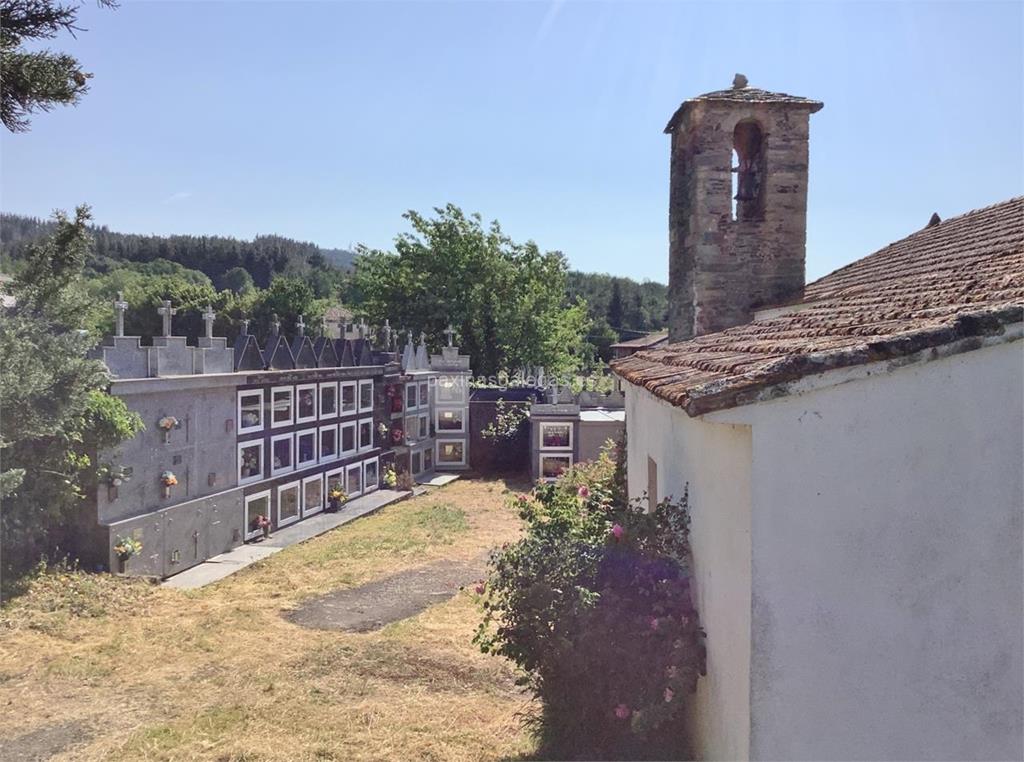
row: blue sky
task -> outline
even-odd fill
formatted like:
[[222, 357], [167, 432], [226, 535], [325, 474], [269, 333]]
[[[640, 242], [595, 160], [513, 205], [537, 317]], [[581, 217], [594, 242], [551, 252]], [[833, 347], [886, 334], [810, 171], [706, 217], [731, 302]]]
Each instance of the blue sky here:
[[689, 96], [729, 86], [735, 72], [744, 72], [754, 86], [816, 98], [827, 104], [812, 120], [807, 274], [814, 278], [922, 227], [934, 210], [945, 217], [1024, 193], [1024, 5], [1017, 3], [584, 3], [126, 2], [115, 12], [86, 2], [79, 39], [59, 38], [54, 46], [75, 53], [96, 76], [82, 104], [37, 116], [30, 134], [0, 136], [3, 211], [40, 215], [88, 201], [99, 223], [124, 232], [225, 234], [244, 237], [273, 232], [336, 248], [358, 242], [385, 247], [404, 226], [401, 212], [452, 203], [499, 220], [511, 236], [564, 252], [574, 268], [667, 280], [668, 137], [661, 130], [678, 104]]

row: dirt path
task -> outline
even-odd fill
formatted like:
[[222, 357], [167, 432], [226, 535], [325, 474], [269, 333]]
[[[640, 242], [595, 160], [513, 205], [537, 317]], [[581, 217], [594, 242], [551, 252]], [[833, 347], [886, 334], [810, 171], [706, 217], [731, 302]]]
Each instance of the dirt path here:
[[449, 599], [461, 589], [484, 576], [487, 562], [482, 558], [476, 561], [460, 561], [444, 560], [395, 574], [357, 587], [341, 589], [307, 601], [285, 616], [294, 623], [314, 629], [367, 632], [379, 629], [388, 624], [417, 614], [435, 604]]
[[0, 758], [6, 762], [38, 762], [42, 760], [48, 760], [53, 756], [86, 739], [88, 735], [82, 722], [64, 722], [36, 730], [8, 740], [0, 739]]

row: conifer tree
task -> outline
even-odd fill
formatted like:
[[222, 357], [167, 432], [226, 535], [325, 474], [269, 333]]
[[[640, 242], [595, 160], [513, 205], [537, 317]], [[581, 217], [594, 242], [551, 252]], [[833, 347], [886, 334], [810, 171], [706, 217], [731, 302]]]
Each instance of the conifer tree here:
[[102, 362], [85, 357], [95, 340], [83, 328], [83, 318], [89, 311], [88, 297], [80, 281], [90, 242], [87, 228], [89, 209], [82, 205], [72, 220], [58, 212], [55, 234], [32, 245], [27, 262], [6, 290], [9, 303], [0, 310], [0, 538], [2, 545], [1, 569], [4, 583], [47, 553], [53, 555], [67, 545], [65, 533], [87, 493], [96, 486], [100, 464], [97, 454], [136, 434], [142, 427], [141, 420], [118, 399], [107, 394], [108, 375]]
[[[37, 111], [49, 111], [56, 105], [73, 105], [88, 91], [88, 81], [93, 75], [83, 70], [79, 61], [69, 54], [44, 50], [26, 50], [25, 43], [52, 39], [63, 31], [73, 35], [82, 29], [76, 25], [81, 3], [76, 1], [61, 3], [54, 0], [0, 0], [0, 119], [10, 132], [24, 132], [30, 128], [30, 115]], [[116, 0], [97, 0], [100, 6], [116, 7]]]

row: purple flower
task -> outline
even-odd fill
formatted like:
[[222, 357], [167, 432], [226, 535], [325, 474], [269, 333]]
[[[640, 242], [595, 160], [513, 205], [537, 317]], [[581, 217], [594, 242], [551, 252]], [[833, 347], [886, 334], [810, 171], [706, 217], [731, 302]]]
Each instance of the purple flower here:
[[666, 687], [663, 694], [665, 703], [668, 703], [672, 701], [675, 695], [674, 691], [670, 688]]
[[621, 720], [629, 718], [631, 713], [629, 708], [626, 704], [620, 703], [614, 709], [614, 713], [617, 718]]
[[481, 582], [475, 586], [475, 592], [479, 595], [483, 595], [485, 591], [485, 584]]
[[658, 618], [654, 617], [649, 617], [649, 625], [651, 630], [654, 631], [658, 630], [659, 622]]
[[625, 532], [624, 528], [617, 523], [612, 526], [611, 533], [616, 539], [616, 540], [621, 539]]

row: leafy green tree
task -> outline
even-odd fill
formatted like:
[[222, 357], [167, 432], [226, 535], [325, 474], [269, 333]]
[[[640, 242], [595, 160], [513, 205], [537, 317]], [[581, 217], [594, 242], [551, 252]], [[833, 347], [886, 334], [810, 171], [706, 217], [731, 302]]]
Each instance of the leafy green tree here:
[[444, 329], [450, 322], [459, 334], [461, 349], [470, 355], [472, 368], [478, 375], [492, 375], [524, 365], [543, 365], [551, 372], [569, 372], [578, 366], [588, 322], [585, 303], [575, 300], [565, 305], [567, 263], [559, 252], [542, 253], [534, 242], [516, 243], [503, 233], [496, 221], [485, 227], [479, 214], [467, 216], [456, 205], [435, 209], [433, 218], [411, 211], [404, 215], [414, 231], [397, 236], [394, 253], [360, 247], [347, 293], [349, 303], [375, 323], [389, 318], [392, 326], [426, 332], [434, 346], [442, 345]]
[[271, 283], [269, 288], [256, 292], [248, 307], [248, 316], [252, 321], [250, 332], [263, 338], [268, 334], [273, 313], [277, 315], [282, 325], [281, 332], [289, 336], [295, 335], [298, 316], [302, 316], [306, 325], [306, 335], [314, 336], [320, 334], [324, 312], [327, 307], [327, 301], [316, 297], [311, 286], [302, 279], [293, 277], [277, 277]]
[[0, 407], [3, 417], [0, 433], [0, 523], [2, 527], [2, 565], [5, 576], [22, 571], [43, 553], [67, 546], [67, 529], [88, 490], [96, 485], [98, 467], [96, 453], [113, 447], [141, 430], [143, 422], [120, 401], [104, 392], [109, 379], [102, 363], [85, 357], [95, 341], [83, 327], [83, 318], [91, 312], [90, 295], [79, 285], [90, 242], [87, 227], [89, 208], [81, 206], [72, 220], [58, 212], [54, 235], [32, 246], [23, 267], [7, 290], [14, 303], [4, 307], [0, 330]]
[[598, 319], [593, 322], [587, 338], [590, 344], [593, 345], [596, 355], [605, 363], [610, 362], [612, 351], [610, 346], [620, 340], [618, 332], [613, 329], [605, 319]]
[[219, 280], [219, 285], [222, 289], [226, 289], [230, 290], [236, 294], [245, 294], [255, 289], [255, 284], [251, 275], [243, 267], [234, 267], [224, 273]]
[[[60, 3], [53, 0], [1, 0], [0, 5], [0, 119], [10, 132], [24, 132], [30, 128], [30, 115], [37, 111], [49, 111], [56, 105], [74, 105], [88, 90], [88, 80], [93, 75], [81, 69], [81, 64], [72, 55], [44, 50], [27, 50], [24, 44], [53, 38], [63, 31], [72, 34], [82, 30], [76, 24], [81, 2]], [[116, 7], [114, 0], [97, 0], [101, 6]]]

